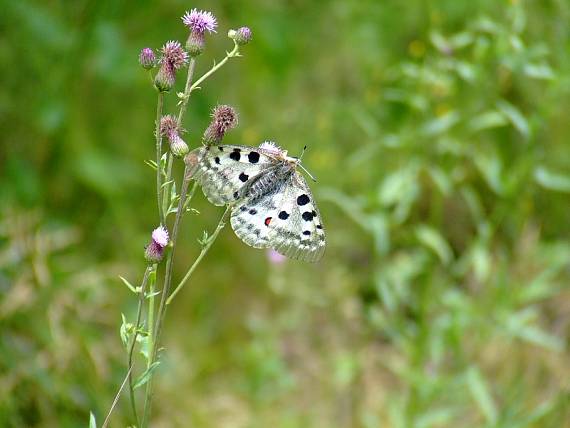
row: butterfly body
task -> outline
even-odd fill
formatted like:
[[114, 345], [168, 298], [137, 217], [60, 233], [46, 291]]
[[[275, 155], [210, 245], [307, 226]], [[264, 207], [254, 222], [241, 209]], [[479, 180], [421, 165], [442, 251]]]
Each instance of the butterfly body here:
[[308, 261], [317, 261], [323, 256], [325, 245], [325, 233], [316, 204], [304, 178], [297, 170], [301, 159], [288, 156], [286, 151], [270, 143], [264, 143], [258, 147], [236, 146], [229, 145], [219, 146], [207, 146], [197, 149], [199, 162], [195, 178], [202, 186], [203, 192], [210, 202], [216, 205], [232, 204], [231, 225], [237, 236], [248, 245], [257, 248], [272, 248], [288, 257]]

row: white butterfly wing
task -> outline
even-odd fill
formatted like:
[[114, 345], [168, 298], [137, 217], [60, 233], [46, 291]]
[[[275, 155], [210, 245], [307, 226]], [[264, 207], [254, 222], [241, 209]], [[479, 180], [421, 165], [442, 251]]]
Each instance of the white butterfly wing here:
[[280, 253], [288, 257], [305, 261], [316, 262], [323, 256], [326, 244], [325, 232], [320, 214], [312, 194], [303, 176], [295, 171], [286, 187], [277, 215], [276, 221], [271, 224], [271, 233], [269, 237], [270, 246]]
[[254, 200], [247, 198], [239, 202], [232, 211], [231, 224], [237, 236], [248, 245], [257, 248], [273, 248], [280, 253], [290, 258], [314, 262], [319, 260], [323, 255], [326, 243], [325, 234], [320, 215], [306, 182], [300, 174], [294, 171], [289, 179], [274, 191]]
[[215, 205], [220, 206], [234, 202], [241, 198], [241, 189], [257, 175], [276, 164], [275, 159], [263, 149], [251, 147], [234, 145], [223, 145], [219, 146], [206, 146], [196, 149], [199, 162], [197, 170], [194, 177], [201, 185], [203, 192], [209, 201]]

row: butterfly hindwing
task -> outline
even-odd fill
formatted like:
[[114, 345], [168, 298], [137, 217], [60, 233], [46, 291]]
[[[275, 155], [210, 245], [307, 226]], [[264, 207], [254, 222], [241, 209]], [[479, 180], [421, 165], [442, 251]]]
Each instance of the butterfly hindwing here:
[[205, 146], [197, 149], [199, 162], [197, 171], [194, 177], [201, 185], [203, 191], [208, 200], [215, 205], [220, 206], [234, 202], [241, 198], [241, 190], [248, 182], [259, 174], [275, 165], [276, 161], [263, 149], [244, 146], [223, 145], [219, 146]]
[[303, 176], [295, 171], [292, 175], [283, 195], [277, 214], [275, 222], [272, 221], [270, 238], [270, 246], [280, 253], [290, 258], [313, 262], [318, 261], [324, 253], [326, 238], [319, 211], [308, 186]]
[[265, 248], [269, 247], [290, 258], [308, 261], [317, 261], [323, 256], [325, 245], [325, 235], [319, 214], [311, 193], [303, 177], [298, 172], [293, 172], [287, 181], [273, 191], [260, 198], [241, 200], [233, 209], [231, 219], [232, 226], [237, 236], [247, 244], [256, 248]]

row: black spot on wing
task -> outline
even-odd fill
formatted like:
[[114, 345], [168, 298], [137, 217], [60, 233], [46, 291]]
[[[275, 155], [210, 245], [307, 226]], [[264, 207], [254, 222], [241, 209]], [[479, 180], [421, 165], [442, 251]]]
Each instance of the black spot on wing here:
[[219, 146], [218, 148], [220, 152], [223, 152], [224, 150], [223, 146]]
[[297, 203], [300, 207], [301, 206], [305, 205], [310, 202], [310, 198], [305, 194], [301, 194], [297, 199]]
[[249, 209], [249, 214], [253, 215], [257, 214], [257, 210], [255, 209], [251, 209], [250, 211]]
[[286, 220], [289, 216], [289, 214], [285, 211], [281, 211], [278, 215], [279, 219], [284, 220]]
[[220, 158], [219, 157], [215, 157], [215, 159], [214, 159], [216, 164], [220, 164]]
[[240, 181], [245, 182], [249, 179], [249, 176], [246, 174], [242, 172], [243, 173], [240, 173], [239, 177], [238, 177]]
[[234, 151], [230, 154], [230, 158], [236, 161], [239, 161], [241, 157], [239, 149], [234, 149]]
[[253, 151], [248, 154], [248, 159], [250, 163], [256, 163], [259, 161], [260, 157], [259, 153], [254, 151]]
[[308, 221], [312, 221], [312, 220], [314, 216], [314, 211], [312, 212], [306, 211], [308, 212], [303, 212], [302, 215], [303, 220]]
[[237, 191], [235, 191], [233, 195], [234, 199], [236, 199], [236, 201], [239, 197], [239, 192]]
[[315, 227], [318, 229], [323, 229], [322, 224], [321, 226], [320, 224]]
[[311, 232], [307, 230], [305, 231], [303, 231], [303, 235], [308, 236], [312, 233]]

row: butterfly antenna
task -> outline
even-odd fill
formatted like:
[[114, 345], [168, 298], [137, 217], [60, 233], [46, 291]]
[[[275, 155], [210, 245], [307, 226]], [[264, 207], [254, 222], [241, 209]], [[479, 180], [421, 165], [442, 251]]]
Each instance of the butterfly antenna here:
[[317, 182], [316, 178], [301, 164], [297, 165], [315, 182]]
[[301, 160], [304, 154], [307, 149], [307, 146], [305, 145], [299, 158], [299, 160]]

